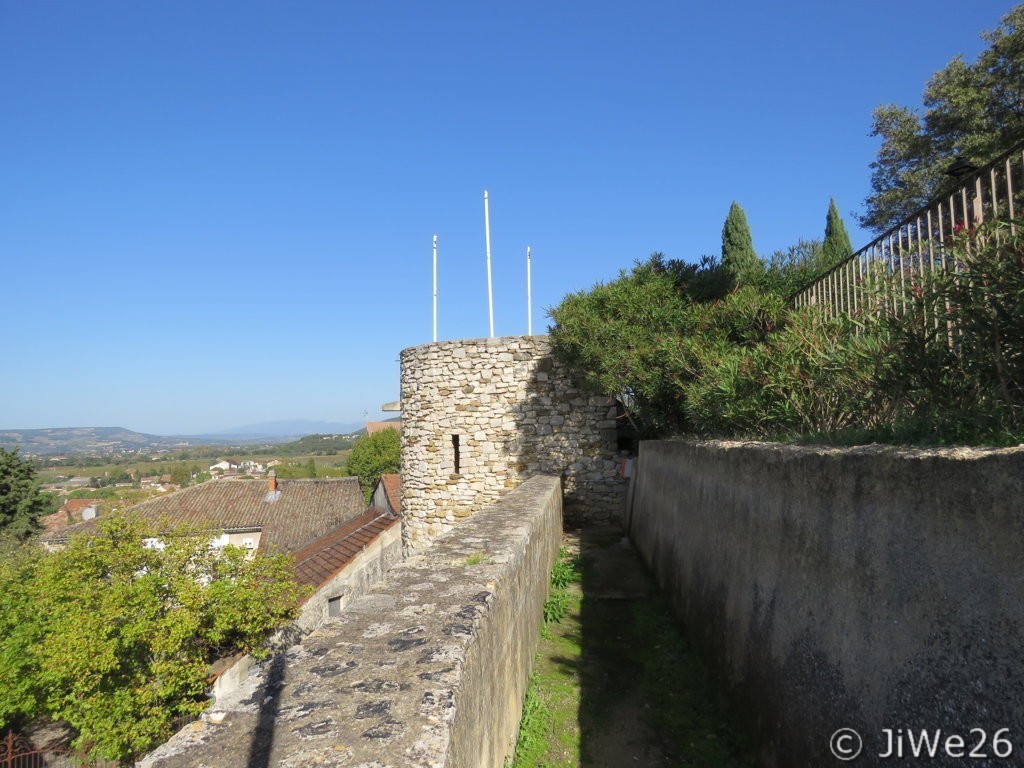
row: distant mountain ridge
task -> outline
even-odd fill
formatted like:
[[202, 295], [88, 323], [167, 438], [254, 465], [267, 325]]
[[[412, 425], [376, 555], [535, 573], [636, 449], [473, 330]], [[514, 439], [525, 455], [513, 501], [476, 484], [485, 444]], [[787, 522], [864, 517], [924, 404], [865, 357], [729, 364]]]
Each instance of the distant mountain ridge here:
[[73, 427], [59, 428], [12, 430], [0, 430], [0, 447], [8, 448], [17, 447], [24, 454], [48, 456], [81, 453], [107, 454], [135, 450], [167, 450], [192, 444], [195, 440], [180, 436], [169, 437], [140, 433], [120, 427]]
[[22, 454], [33, 456], [51, 456], [85, 454], [101, 455], [130, 452], [165, 451], [200, 445], [227, 445], [269, 441], [284, 442], [311, 434], [351, 434], [363, 427], [362, 423], [345, 424], [306, 420], [293, 420], [262, 423], [239, 427], [215, 434], [163, 436], [137, 432], [121, 427], [80, 427], [29, 429], [0, 429], [0, 448], [18, 448]]

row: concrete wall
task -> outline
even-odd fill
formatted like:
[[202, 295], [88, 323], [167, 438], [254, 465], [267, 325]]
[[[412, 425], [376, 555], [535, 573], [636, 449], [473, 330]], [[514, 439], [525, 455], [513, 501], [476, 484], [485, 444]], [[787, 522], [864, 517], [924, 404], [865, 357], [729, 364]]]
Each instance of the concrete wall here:
[[[675, 604], [689, 631], [716, 658], [731, 691], [760, 742], [766, 767], [839, 765], [829, 752], [829, 739], [839, 727], [855, 728], [863, 737], [863, 753], [856, 765], [887, 765], [898, 761], [879, 757], [888, 749], [884, 729], [937, 729], [964, 736], [970, 750], [982, 737], [971, 728], [985, 728], [989, 756], [996, 730], [1008, 727], [1016, 749], [1010, 761], [969, 760], [972, 765], [1009, 765], [1024, 753], [1024, 448], [995, 451], [864, 448], [840, 450], [763, 444], [650, 442], [641, 445], [629, 525], [632, 538]], [[927, 765], [961, 764], [938, 758]]]
[[[620, 476], [614, 401], [581, 391], [567, 370], [552, 355], [547, 335], [440, 342], [407, 349], [401, 353], [402, 459], [402, 508], [404, 541], [408, 548], [422, 547], [466, 517], [534, 474], [559, 474], [564, 480], [566, 518], [572, 523], [607, 520], [621, 512], [625, 486]], [[458, 468], [453, 436], [458, 438]]]
[[457, 531], [436, 541], [433, 546], [393, 567], [378, 587], [349, 604], [341, 616], [331, 618], [298, 645], [264, 663], [229, 700], [217, 701], [223, 722], [207, 720], [186, 729], [148, 757], [141, 765], [161, 768], [263, 766], [344, 766], [462, 768], [500, 768], [512, 749], [540, 629], [543, 605], [562, 534], [560, 479], [553, 476], [536, 476], [461, 524]]

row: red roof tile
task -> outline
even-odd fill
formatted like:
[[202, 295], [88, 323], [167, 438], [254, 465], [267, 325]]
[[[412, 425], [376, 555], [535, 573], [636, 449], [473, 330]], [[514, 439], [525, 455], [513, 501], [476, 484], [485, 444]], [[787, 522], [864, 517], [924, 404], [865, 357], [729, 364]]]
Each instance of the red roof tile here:
[[294, 568], [297, 581], [318, 588], [339, 573], [350, 561], [367, 547], [382, 533], [399, 523], [399, 519], [390, 513], [372, 508], [362, 515], [340, 526], [323, 537], [294, 553]]
[[103, 499], [93, 498], [77, 498], [68, 500], [61, 506], [60, 511], [68, 513], [79, 518], [83, 510], [89, 507], [95, 506], [101, 503]]
[[[366, 508], [357, 477], [278, 480], [277, 493], [272, 495], [264, 480], [218, 480], [205, 482], [131, 507], [125, 514], [142, 517], [163, 527], [188, 526], [207, 526], [220, 531], [262, 530], [259, 549], [290, 553], [300, 549], [332, 529], [359, 516]], [[46, 534], [42, 540], [60, 543], [73, 533], [94, 531], [95, 520], [71, 526], [58, 534]]]
[[399, 474], [386, 473], [380, 476], [380, 483], [384, 486], [385, 493], [393, 511], [399, 515], [401, 511], [401, 483]]

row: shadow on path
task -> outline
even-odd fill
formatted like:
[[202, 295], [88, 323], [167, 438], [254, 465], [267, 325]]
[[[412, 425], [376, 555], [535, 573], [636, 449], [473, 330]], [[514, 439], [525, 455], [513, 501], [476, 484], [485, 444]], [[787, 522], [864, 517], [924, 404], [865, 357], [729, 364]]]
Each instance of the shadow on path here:
[[245, 768], [271, 768], [270, 758], [275, 736], [275, 725], [280, 708], [280, 694], [285, 682], [285, 655], [282, 651], [273, 657], [268, 669], [265, 683], [258, 693], [264, 698], [259, 710], [258, 723], [253, 735]]
[[579, 616], [582, 652], [579, 662], [571, 662], [580, 680], [579, 718], [582, 766], [597, 768], [697, 766], [704, 768], [745, 768], [754, 764], [746, 755], [749, 750], [728, 716], [723, 697], [714, 677], [690, 647], [684, 633], [630, 542], [617, 527], [584, 530], [578, 538], [582, 565], [582, 602]]

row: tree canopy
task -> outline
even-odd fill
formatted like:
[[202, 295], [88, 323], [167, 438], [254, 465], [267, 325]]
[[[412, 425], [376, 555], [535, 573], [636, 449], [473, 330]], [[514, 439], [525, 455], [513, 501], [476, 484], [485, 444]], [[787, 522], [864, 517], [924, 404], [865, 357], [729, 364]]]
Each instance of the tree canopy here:
[[[265, 634], [294, 617], [300, 594], [286, 557], [258, 555], [236, 547], [212, 548], [210, 534], [200, 531], [155, 532], [125, 517], [101, 521], [98, 534], [73, 536], [65, 549], [50, 554], [28, 544], [0, 556], [0, 728], [42, 716], [65, 721], [79, 733], [75, 744], [97, 756], [125, 761], [170, 736], [172, 718], [204, 709], [206, 680], [211, 661], [238, 652], [262, 654]], [[157, 535], [162, 545], [152, 546]]]
[[367, 503], [369, 503], [373, 488], [382, 473], [398, 473], [400, 469], [400, 435], [397, 429], [385, 429], [380, 431], [360, 437], [354, 445], [348, 457], [346, 467], [348, 474], [358, 477]]
[[723, 226], [722, 235], [721, 264], [733, 274], [739, 284], [749, 283], [761, 270], [761, 264], [753, 245], [751, 232], [743, 209], [734, 201], [731, 205]]
[[853, 250], [847, 230], [833, 198], [830, 202], [826, 217], [825, 235], [822, 247], [822, 257], [824, 264], [830, 267], [835, 265], [852, 254]]
[[[663, 437], [682, 434], [724, 438], [791, 439], [796, 436], [826, 440], [1014, 445], [1024, 437], [1024, 303], [1024, 228], [995, 220], [973, 231], [962, 230], [944, 245], [957, 271], [936, 270], [911, 283], [878, 281], [868, 306], [901, 306], [901, 313], [868, 311], [830, 318], [816, 306], [797, 309], [787, 306], [786, 296], [821, 265], [821, 244], [804, 241], [773, 256], [754, 283], [740, 286], [719, 297], [691, 292], [701, 269], [665, 260], [660, 254], [590, 291], [570, 294], [551, 312], [553, 350], [585, 385], [620, 399], [642, 437]], [[949, 344], [950, 332], [965, 343]]]
[[1024, 5], [1018, 5], [1006, 15], [997, 29], [982, 35], [989, 45], [972, 64], [957, 56], [943, 69], [934, 74], [925, 88], [922, 110], [891, 104], [880, 105], [874, 112], [872, 135], [880, 137], [882, 142], [872, 167], [872, 193], [865, 199], [865, 212], [860, 218], [863, 225], [877, 232], [885, 231], [923, 205], [951, 182], [945, 172], [955, 158], [961, 158], [976, 166], [981, 166], [1024, 139]]
[[38, 518], [55, 510], [54, 500], [49, 494], [42, 494], [33, 464], [20, 456], [17, 447], [10, 451], [0, 447], [0, 531], [24, 539], [38, 528]]

